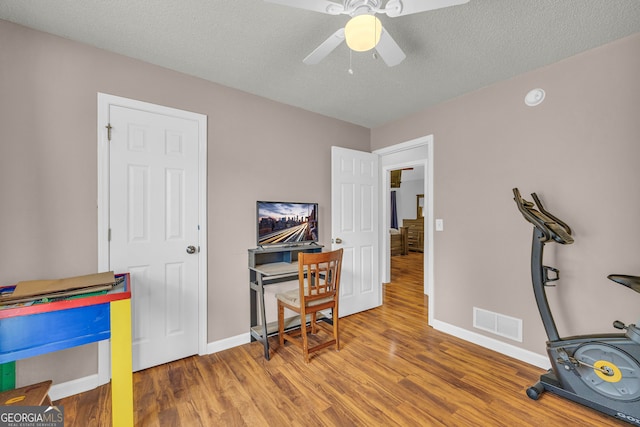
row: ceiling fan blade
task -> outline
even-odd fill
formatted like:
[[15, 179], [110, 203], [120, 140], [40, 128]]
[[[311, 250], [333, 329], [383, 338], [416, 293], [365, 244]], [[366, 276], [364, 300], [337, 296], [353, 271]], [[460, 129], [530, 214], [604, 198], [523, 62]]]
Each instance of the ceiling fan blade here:
[[384, 11], [389, 17], [395, 17], [444, 8], [468, 3], [469, 0], [389, 0], [386, 5]]
[[264, 0], [267, 2], [303, 9], [333, 15], [338, 15], [344, 12], [344, 6], [341, 4], [326, 0]]
[[310, 65], [314, 65], [318, 63], [327, 56], [343, 42], [345, 38], [344, 33], [344, 28], [341, 28], [333, 34], [321, 44], [303, 60], [303, 63]]
[[379, 55], [389, 67], [395, 66], [401, 62], [406, 58], [406, 55], [395, 41], [383, 27], [380, 39], [375, 49]]

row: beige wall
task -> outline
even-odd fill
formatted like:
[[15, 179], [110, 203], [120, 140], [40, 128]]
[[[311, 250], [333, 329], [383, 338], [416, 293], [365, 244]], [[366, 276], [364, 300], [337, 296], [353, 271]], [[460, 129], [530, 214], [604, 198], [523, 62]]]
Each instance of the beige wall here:
[[[630, 37], [475, 92], [403, 119], [372, 130], [371, 145], [373, 150], [433, 133], [435, 153], [434, 206], [435, 218], [444, 218], [445, 231], [435, 233], [435, 318], [463, 329], [472, 330], [472, 308], [476, 306], [525, 320], [523, 348], [543, 354], [546, 339], [532, 294], [529, 270], [531, 229], [516, 209], [511, 190], [516, 185], [528, 199], [531, 192], [537, 192], [549, 210], [570, 224], [574, 231], [576, 244], [547, 251], [547, 264], [561, 268], [560, 287], [549, 289], [549, 297], [561, 335], [615, 331], [610, 324], [616, 319], [632, 323], [639, 320], [640, 295], [605, 279], [610, 272], [640, 275], [640, 169], [637, 164], [640, 155], [640, 33]], [[533, 108], [525, 106], [523, 99], [528, 90], [543, 87], [548, 95], [542, 105]]]
[[[0, 248], [0, 284], [9, 284], [21, 280], [67, 276], [94, 272], [97, 268], [97, 93], [102, 92], [201, 113], [208, 115], [208, 214], [209, 273], [208, 334], [209, 342], [248, 333], [249, 315], [247, 249], [255, 245], [255, 201], [260, 200], [318, 201], [320, 205], [321, 242], [330, 242], [330, 145], [369, 151], [370, 129], [328, 118], [155, 66], [0, 21]], [[95, 344], [18, 363], [18, 381], [23, 383], [47, 377], [59, 382], [95, 373], [97, 368]]]

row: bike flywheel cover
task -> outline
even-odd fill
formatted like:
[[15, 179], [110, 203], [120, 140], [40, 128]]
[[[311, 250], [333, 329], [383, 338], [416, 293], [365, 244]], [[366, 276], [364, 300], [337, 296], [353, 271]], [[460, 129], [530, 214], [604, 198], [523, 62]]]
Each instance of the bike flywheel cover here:
[[[594, 371], [596, 375], [604, 381], [613, 383], [618, 382], [622, 379], [622, 373], [620, 369], [616, 365], [609, 361], [599, 360], [594, 363]], [[603, 369], [612, 373], [610, 375], [602, 371]]]

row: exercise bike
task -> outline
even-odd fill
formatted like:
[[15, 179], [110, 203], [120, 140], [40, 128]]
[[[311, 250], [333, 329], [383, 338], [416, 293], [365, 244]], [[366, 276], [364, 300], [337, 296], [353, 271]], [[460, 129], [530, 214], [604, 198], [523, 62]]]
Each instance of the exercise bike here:
[[[640, 329], [633, 324], [626, 325], [618, 320], [612, 324], [617, 329], [624, 330], [623, 333], [589, 335], [560, 338], [546, 297], [546, 288], [559, 279], [559, 269], [543, 265], [543, 251], [546, 243], [570, 244], [574, 242], [569, 226], [545, 210], [536, 193], [532, 194], [535, 204], [522, 198], [518, 189], [513, 188], [514, 199], [523, 217], [534, 226], [532, 242], [531, 265], [532, 282], [536, 301], [548, 339], [546, 347], [552, 368], [540, 377], [539, 382], [527, 389], [527, 395], [535, 401], [546, 390], [640, 427]], [[624, 275], [609, 275], [607, 278], [640, 293], [640, 277]]]

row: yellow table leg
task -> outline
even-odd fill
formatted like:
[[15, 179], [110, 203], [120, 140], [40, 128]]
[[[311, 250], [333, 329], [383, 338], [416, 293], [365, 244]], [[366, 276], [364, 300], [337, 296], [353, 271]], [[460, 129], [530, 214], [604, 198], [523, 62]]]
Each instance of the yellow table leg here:
[[112, 426], [117, 427], [133, 427], [134, 423], [133, 408], [132, 354], [131, 311], [131, 305], [129, 299], [110, 302], [111, 351], [111, 368], [112, 376], [111, 385], [112, 407]]

